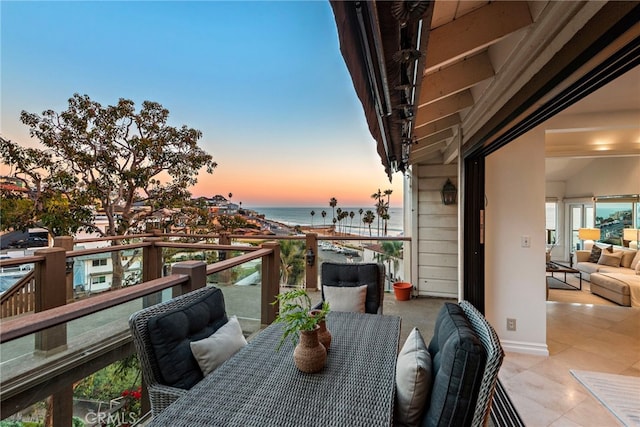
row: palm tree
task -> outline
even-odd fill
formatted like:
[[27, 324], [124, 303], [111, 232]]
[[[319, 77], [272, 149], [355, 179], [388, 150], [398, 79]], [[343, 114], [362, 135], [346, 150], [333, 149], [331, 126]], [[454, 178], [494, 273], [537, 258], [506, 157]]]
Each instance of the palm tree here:
[[393, 190], [391, 189], [387, 189], [383, 191], [385, 192], [384, 193], [387, 197], [387, 205], [391, 206], [390, 205], [390, 195], [392, 194]]
[[370, 236], [372, 235], [371, 229], [371, 225], [375, 219], [375, 216], [373, 211], [369, 210], [367, 210], [362, 220], [364, 222], [363, 223], [367, 224], [369, 228]]
[[384, 224], [384, 234], [386, 237], [387, 233], [388, 221], [389, 221], [390, 217], [389, 211], [390, 207], [390, 196], [394, 190], [390, 189], [385, 189], [384, 193], [387, 197], [386, 206], [386, 210], [384, 218], [383, 216]]
[[340, 230], [341, 222], [342, 210], [341, 208], [337, 208], [336, 211], [336, 218], [338, 222], [338, 232], [342, 231]]
[[313, 220], [315, 213], [315, 212], [313, 209], [310, 213], [311, 217], [311, 227], [313, 227]]
[[304, 257], [304, 249], [305, 245], [303, 241], [287, 240], [282, 240], [280, 246], [281, 276], [281, 284], [288, 286], [296, 286], [301, 282], [305, 272]]
[[385, 212], [382, 216], [384, 227], [384, 236], [387, 236], [387, 229], [388, 221], [390, 218], [388, 211], [385, 211]]
[[380, 209], [382, 198], [382, 193], [380, 189], [379, 190], [378, 188], [377, 193], [373, 193], [371, 196], [376, 202], [375, 206], [376, 208], [376, 212], [379, 214], [378, 219], [377, 224], [378, 222], [377, 233], [378, 237], [380, 234], [380, 215], [381, 207]]
[[[384, 241], [381, 246], [382, 250], [382, 253], [375, 256], [382, 262], [388, 264], [387, 271], [389, 280], [392, 280], [396, 276], [396, 272], [399, 265], [399, 259], [402, 258], [402, 251], [403, 247], [402, 242], [396, 241]], [[393, 271], [392, 268], [392, 262], [393, 264]]]
[[[349, 215], [347, 211], [343, 211], [338, 214], [338, 219], [340, 222], [340, 224], [342, 220], [347, 218]], [[342, 227], [342, 231], [344, 235], [345, 232], [345, 229], [346, 225]]]
[[355, 213], [354, 211], [350, 211], [349, 213], [350, 221], [350, 233], [354, 232], [352, 230], [352, 225], [353, 219], [355, 215]]
[[358, 212], [359, 212], [360, 217], [359, 220], [359, 234], [362, 235], [361, 226], [362, 228], [362, 215], [364, 211], [361, 207]]
[[377, 202], [375, 206], [376, 208], [376, 212], [378, 216], [378, 236], [380, 236], [380, 228], [381, 224], [380, 222], [383, 218], [387, 211], [387, 207], [385, 202], [384, 199], [380, 198]]
[[330, 200], [329, 204], [333, 211], [333, 217], [335, 220], [335, 208], [337, 204], [337, 199], [334, 197], [333, 196]]
[[327, 214], [327, 212], [323, 210], [321, 213], [321, 215], [323, 219], [323, 227], [326, 227], [325, 219]]

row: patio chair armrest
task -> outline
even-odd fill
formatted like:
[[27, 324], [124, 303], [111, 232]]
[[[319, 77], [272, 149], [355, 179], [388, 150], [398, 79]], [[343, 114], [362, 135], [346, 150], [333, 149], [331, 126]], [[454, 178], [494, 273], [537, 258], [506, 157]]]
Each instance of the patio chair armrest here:
[[153, 385], [149, 385], [148, 389], [152, 412], [155, 415], [162, 411], [176, 400], [187, 393], [187, 390], [167, 386], [159, 384], [155, 384]]

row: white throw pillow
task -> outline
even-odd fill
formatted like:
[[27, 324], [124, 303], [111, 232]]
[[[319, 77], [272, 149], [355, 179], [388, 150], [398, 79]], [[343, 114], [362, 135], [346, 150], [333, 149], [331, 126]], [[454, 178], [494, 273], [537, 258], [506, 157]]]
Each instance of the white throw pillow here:
[[324, 296], [324, 300], [329, 303], [330, 310], [340, 312], [356, 312], [365, 313], [365, 306], [367, 289], [367, 285], [348, 287], [330, 286], [324, 285], [323, 288]]
[[396, 366], [396, 399], [394, 425], [399, 426], [419, 426], [431, 393], [432, 361], [424, 341], [418, 329], [413, 328], [399, 353]]
[[192, 353], [196, 359], [204, 376], [208, 375], [247, 344], [240, 325], [236, 316], [232, 316], [228, 322], [207, 338], [190, 343]]
[[610, 253], [605, 250], [603, 250], [597, 264], [602, 265], [613, 267], [620, 267], [622, 256], [622, 251], [617, 251]]

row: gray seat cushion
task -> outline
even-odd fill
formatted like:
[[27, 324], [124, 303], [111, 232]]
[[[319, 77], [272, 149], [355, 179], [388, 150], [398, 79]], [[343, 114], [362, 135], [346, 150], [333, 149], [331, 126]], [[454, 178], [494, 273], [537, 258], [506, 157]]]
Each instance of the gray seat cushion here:
[[190, 348], [190, 342], [200, 340], [210, 336], [228, 321], [222, 291], [217, 288], [217, 291], [206, 295], [187, 306], [157, 315], [148, 320], [149, 337], [161, 376], [161, 382], [165, 385], [185, 389], [189, 389], [203, 378], [202, 372]]
[[471, 424], [486, 361], [486, 354], [481, 342], [473, 330], [460, 306], [452, 303], [445, 303], [436, 320], [434, 335], [430, 341], [428, 349], [433, 361], [433, 384], [429, 406], [422, 420], [422, 426], [467, 426]]

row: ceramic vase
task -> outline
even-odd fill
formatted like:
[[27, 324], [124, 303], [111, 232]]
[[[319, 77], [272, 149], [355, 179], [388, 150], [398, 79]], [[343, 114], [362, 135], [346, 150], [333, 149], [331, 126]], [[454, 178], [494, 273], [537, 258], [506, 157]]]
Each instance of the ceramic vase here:
[[326, 361], [327, 353], [325, 348], [319, 341], [318, 337], [319, 325], [313, 331], [300, 331], [299, 341], [293, 352], [294, 363], [299, 370], [306, 373], [313, 373], [318, 372], [323, 369]]
[[[328, 352], [331, 344], [332, 336], [329, 330], [326, 325], [326, 320], [323, 320], [318, 323], [319, 329], [318, 334], [318, 338], [320, 342], [325, 348]], [[313, 316], [317, 316], [322, 311], [318, 310], [311, 310], [310, 313]]]

